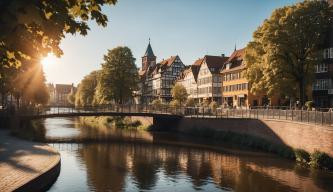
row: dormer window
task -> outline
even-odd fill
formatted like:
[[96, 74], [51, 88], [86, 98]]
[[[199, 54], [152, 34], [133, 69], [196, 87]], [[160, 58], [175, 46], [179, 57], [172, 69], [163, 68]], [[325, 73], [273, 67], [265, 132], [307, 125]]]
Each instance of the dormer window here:
[[227, 63], [226, 66], [226, 70], [229, 70], [231, 66], [231, 63]]

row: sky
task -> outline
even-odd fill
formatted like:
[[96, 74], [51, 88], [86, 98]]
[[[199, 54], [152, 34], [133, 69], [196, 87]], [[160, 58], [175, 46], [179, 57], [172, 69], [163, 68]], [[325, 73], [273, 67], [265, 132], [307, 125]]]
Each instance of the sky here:
[[232, 53], [236, 45], [237, 49], [245, 47], [247, 43], [251, 40], [252, 34], [256, 29], [265, 19], [269, 17], [274, 9], [300, 1], [301, 0], [118, 0], [118, 3], [114, 6], [103, 7], [103, 11], [108, 17], [109, 21], [107, 27], [98, 26], [93, 22], [89, 22], [90, 30], [87, 36], [74, 35], [66, 35], [60, 46], [65, 53], [61, 58], [51, 59], [52, 62], [43, 66], [48, 83], [64, 83], [68, 84], [73, 83], [77, 85], [84, 76], [95, 70], [100, 69], [103, 61], [103, 55], [106, 54], [108, 49], [112, 49], [118, 46], [126, 46], [130, 48], [136, 60], [136, 65], [141, 68], [141, 58], [145, 52], [150, 37], [151, 43], [154, 53], [157, 57], [157, 62], [178, 54], [185, 65], [190, 65], [197, 59], [206, 55], [219, 55], [224, 54], [228, 56]]

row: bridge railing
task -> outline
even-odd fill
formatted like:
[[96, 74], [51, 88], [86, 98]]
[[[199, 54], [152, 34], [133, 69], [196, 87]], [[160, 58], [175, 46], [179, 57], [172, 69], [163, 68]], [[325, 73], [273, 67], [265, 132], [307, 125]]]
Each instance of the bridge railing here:
[[68, 106], [70, 107], [62, 106], [51, 106], [40, 108], [23, 109], [17, 112], [22, 116], [42, 116], [62, 114], [64, 115], [69, 114], [98, 113], [105, 113], [109, 112], [120, 113], [127, 113], [132, 114], [136, 113], [149, 114], [169, 114], [200, 118], [237, 118], [260, 119], [272, 119], [293, 121], [321, 125], [329, 126], [333, 125], [333, 115], [331, 111], [314, 111], [298, 110], [279, 108], [273, 108], [265, 109], [267, 108], [245, 109], [236, 109], [218, 108], [214, 109], [209, 107], [172, 107], [168, 105], [152, 106], [154, 105], [100, 105], [98, 106], [92, 106], [78, 107]]

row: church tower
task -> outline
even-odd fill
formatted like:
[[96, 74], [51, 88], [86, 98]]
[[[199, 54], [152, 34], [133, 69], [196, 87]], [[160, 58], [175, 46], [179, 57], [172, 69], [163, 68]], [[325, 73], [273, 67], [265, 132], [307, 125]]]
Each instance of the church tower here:
[[154, 54], [150, 43], [150, 39], [149, 38], [149, 43], [147, 47], [146, 51], [143, 57], [142, 58], [142, 71], [146, 71], [150, 65], [151, 66], [152, 66], [156, 64], [156, 56]]

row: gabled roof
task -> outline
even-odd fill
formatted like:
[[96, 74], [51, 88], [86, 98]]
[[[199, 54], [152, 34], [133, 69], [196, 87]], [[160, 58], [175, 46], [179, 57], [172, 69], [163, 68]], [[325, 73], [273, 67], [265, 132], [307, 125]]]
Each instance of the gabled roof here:
[[191, 70], [191, 66], [185, 66], [185, 68], [180, 74], [177, 78], [177, 80], [181, 80], [185, 78], [188, 74], [192, 72]]
[[229, 57], [220, 56], [216, 56], [206, 55], [204, 58], [204, 60], [208, 67], [211, 73], [219, 73], [222, 68], [224, 64], [229, 58]]
[[145, 51], [144, 57], [155, 57], [155, 56], [152, 49], [150, 42], [149, 43], [147, 47], [146, 52]]
[[200, 58], [196, 60], [191, 66], [191, 68], [195, 81], [197, 81], [198, 74], [200, 69], [200, 67], [204, 59], [205, 58]]
[[[236, 50], [235, 50], [230, 57], [225, 63], [222, 69], [223, 70], [222, 72], [234, 71], [235, 70], [242, 69], [246, 66], [245, 65], [243, 61], [245, 53], [245, 48], [242, 49]], [[232, 64], [230, 65], [228, 71], [226, 68], [226, 64], [228, 64], [228, 63]]]
[[234, 51], [227, 61], [228, 62], [232, 62], [236, 60], [243, 60], [245, 53], [245, 48], [241, 48], [243, 49], [236, 50]]
[[163, 66], [170, 66], [175, 60], [178, 56], [171, 56], [171, 57], [165, 60], [163, 60], [160, 62], [159, 63]]

